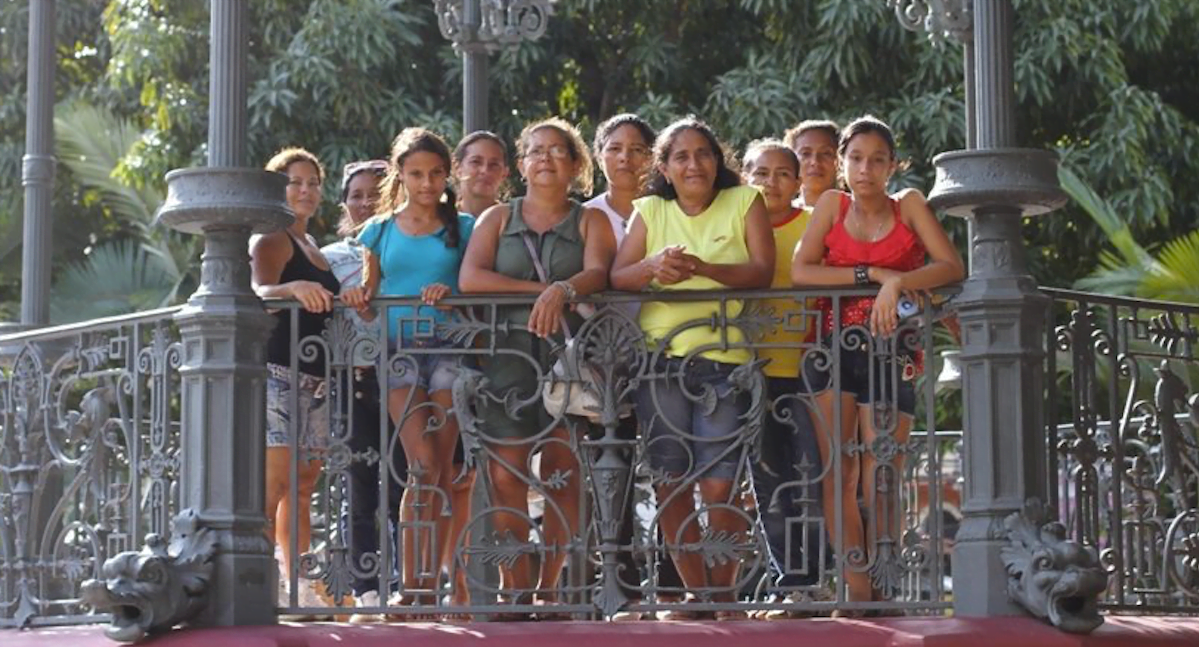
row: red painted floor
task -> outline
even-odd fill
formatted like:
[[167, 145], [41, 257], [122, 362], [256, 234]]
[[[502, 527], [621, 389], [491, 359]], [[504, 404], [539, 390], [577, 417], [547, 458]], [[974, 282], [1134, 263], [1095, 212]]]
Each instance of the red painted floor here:
[[[647, 622], [625, 623], [574, 622], [442, 624], [426, 623], [355, 625], [329, 623], [289, 623], [271, 627], [175, 631], [143, 644], [159, 647], [367, 647], [390, 645], [409, 647], [479, 647], [484, 640], [488, 647], [783, 647], [1123, 647], [1199, 647], [1199, 618], [1121, 617], [1111, 619], [1090, 636], [1072, 636], [1030, 619], [897, 618], [870, 620], [819, 619], [778, 622]], [[0, 647], [112, 647], [117, 644], [105, 639], [99, 626], [46, 628], [22, 631], [0, 630]]]

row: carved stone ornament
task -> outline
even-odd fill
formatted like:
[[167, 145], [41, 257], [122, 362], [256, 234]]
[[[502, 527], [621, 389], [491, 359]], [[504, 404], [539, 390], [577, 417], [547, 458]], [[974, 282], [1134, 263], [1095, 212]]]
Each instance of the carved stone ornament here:
[[207, 602], [207, 592], [217, 548], [216, 538], [208, 528], [198, 528], [198, 518], [193, 510], [185, 510], [173, 520], [173, 536], [169, 544], [157, 534], [149, 534], [141, 551], [127, 551], [108, 559], [102, 567], [103, 580], [88, 580], [82, 583], [82, 600], [97, 611], [111, 613], [111, 623], [104, 632], [110, 639], [122, 642], [136, 642], [154, 633], [165, 631], [194, 617]]
[[1008, 594], [1017, 603], [1037, 618], [1046, 619], [1057, 628], [1070, 633], [1089, 633], [1105, 622], [1098, 610], [1098, 600], [1107, 587], [1108, 576], [1100, 564], [1097, 552], [1092, 548], [1067, 539], [1064, 525], [1049, 520], [1048, 509], [1036, 498], [1027, 501], [1022, 512], [1009, 515], [1005, 521], [1006, 535], [1009, 545], [1002, 549], [1001, 558], [1008, 574]]

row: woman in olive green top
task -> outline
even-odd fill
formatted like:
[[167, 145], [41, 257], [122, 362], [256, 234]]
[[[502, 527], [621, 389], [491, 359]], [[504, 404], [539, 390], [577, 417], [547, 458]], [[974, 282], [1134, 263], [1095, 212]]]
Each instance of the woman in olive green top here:
[[[477, 405], [488, 450], [493, 507], [526, 511], [528, 488], [532, 478], [527, 472], [531, 452], [539, 449], [542, 480], [556, 473], [568, 475], [562, 487], [548, 488], [542, 535], [547, 548], [566, 545], [578, 531], [580, 519], [580, 468], [563, 420], [549, 417], [536, 394], [552, 363], [551, 349], [562, 344], [561, 321], [564, 315], [574, 332], [582, 320], [565, 310], [569, 300], [607, 288], [607, 272], [614, 255], [615, 242], [607, 217], [598, 209], [586, 209], [568, 196], [574, 184], [589, 192], [592, 166], [588, 150], [573, 125], [554, 117], [525, 127], [517, 144], [518, 167], [528, 187], [526, 196], [485, 210], [475, 228], [460, 270], [459, 282], [462, 293], [510, 293], [539, 295], [533, 307], [501, 307], [498, 318], [516, 327], [496, 334], [495, 346], [505, 352], [489, 359], [484, 366], [490, 394], [510, 400], [513, 394], [526, 405], [510, 417], [502, 404], [488, 400]], [[502, 568], [502, 587], [523, 599], [530, 588], [527, 556], [523, 556], [510, 567]], [[527, 542], [529, 527], [520, 514], [506, 513], [493, 516], [496, 534]], [[538, 590], [555, 589], [567, 551], [552, 549], [542, 562]], [[540, 279], [525, 238], [530, 241], [546, 274], [545, 282]]]

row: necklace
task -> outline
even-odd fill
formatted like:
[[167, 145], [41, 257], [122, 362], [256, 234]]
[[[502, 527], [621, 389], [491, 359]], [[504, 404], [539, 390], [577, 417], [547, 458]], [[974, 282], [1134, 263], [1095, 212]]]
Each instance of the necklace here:
[[[873, 235], [863, 241], [869, 243], [874, 243], [878, 241], [884, 227], [889, 220], [884, 217], [879, 223], [875, 230]], [[853, 210], [856, 218], [861, 224], [857, 227], [861, 234], [866, 222], [865, 215], [861, 212], [855, 200], [853, 204]]]

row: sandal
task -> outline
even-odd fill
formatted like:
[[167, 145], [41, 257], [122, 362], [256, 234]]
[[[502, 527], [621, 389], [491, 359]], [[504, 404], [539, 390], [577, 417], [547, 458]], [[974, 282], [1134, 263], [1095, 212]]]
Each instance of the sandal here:
[[[492, 611], [482, 613], [484, 618], [495, 622], [518, 622], [535, 620], [533, 613], [528, 611]], [[531, 605], [535, 603], [532, 591], [526, 591], [518, 594], [514, 597], [509, 594], [500, 594], [499, 597], [500, 604], [513, 605]]]
[[694, 621], [711, 619], [713, 616], [713, 612], [686, 608], [686, 604], [697, 602], [697, 598], [688, 595], [683, 602], [683, 606], [675, 607], [659, 613], [659, 619], [663, 621]]
[[558, 605], [557, 601], [537, 598], [533, 603], [543, 609], [538, 611], [534, 615], [536, 620], [541, 621], [568, 621], [573, 619], [571, 614], [566, 611], [552, 609]]
[[[432, 612], [419, 612], [417, 613], [386, 613], [384, 616], [387, 621], [400, 622], [435, 622], [441, 620], [441, 614]], [[403, 607], [424, 606], [423, 600], [429, 599], [430, 595], [412, 594], [410, 598], [396, 591], [389, 598], [386, 604], [390, 607]], [[435, 596], [431, 601], [436, 604]]]
[[743, 621], [749, 619], [745, 611], [737, 609], [732, 609], [730, 610], [724, 610], [716, 611], [714, 616], [716, 621], [724, 622], [727, 621]]

